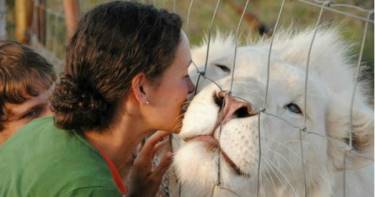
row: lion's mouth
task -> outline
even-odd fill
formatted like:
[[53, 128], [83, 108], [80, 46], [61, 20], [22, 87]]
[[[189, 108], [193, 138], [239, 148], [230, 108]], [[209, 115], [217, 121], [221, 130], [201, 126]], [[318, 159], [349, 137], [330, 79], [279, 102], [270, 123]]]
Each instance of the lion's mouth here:
[[219, 142], [214, 136], [210, 135], [196, 135], [198, 136], [189, 137], [184, 139], [185, 142], [193, 141], [197, 141], [202, 142], [206, 145], [209, 150], [218, 150], [219, 152], [223, 157], [225, 161], [233, 170], [237, 175], [244, 176], [249, 176], [241, 170], [236, 164], [221, 147]]
[[209, 150], [218, 150], [221, 155], [222, 155], [224, 159], [234, 171], [236, 173], [241, 176], [249, 176], [248, 174], [243, 172], [239, 167], [229, 156], [221, 147], [219, 141], [215, 137], [215, 132], [220, 132], [222, 128], [227, 122], [236, 117], [240, 118], [253, 116], [257, 114], [256, 110], [252, 107], [250, 103], [241, 101], [230, 95], [230, 92], [220, 91], [214, 95], [215, 100], [219, 102], [219, 111], [217, 121], [213, 129], [209, 134], [201, 135], [197, 135], [184, 138], [184, 142], [193, 141], [198, 141], [202, 142], [206, 145]]
[[184, 140], [185, 142], [192, 141], [198, 141], [203, 142], [207, 145], [208, 145], [209, 150], [210, 149], [215, 149], [219, 147], [219, 143], [213, 136], [209, 135], [197, 135], [197, 136], [185, 138]]

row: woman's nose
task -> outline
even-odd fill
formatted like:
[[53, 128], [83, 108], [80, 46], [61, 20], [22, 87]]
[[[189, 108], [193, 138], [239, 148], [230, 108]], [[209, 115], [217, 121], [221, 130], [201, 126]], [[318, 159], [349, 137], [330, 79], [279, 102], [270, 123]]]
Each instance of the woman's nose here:
[[189, 76], [188, 83], [188, 93], [190, 94], [194, 93], [195, 87], [195, 86]]

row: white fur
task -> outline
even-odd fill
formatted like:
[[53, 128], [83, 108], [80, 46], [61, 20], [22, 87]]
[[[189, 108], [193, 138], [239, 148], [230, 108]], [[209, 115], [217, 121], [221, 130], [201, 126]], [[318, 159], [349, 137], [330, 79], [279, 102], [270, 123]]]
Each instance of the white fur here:
[[[348, 55], [349, 46], [340, 39], [335, 29], [320, 29], [314, 42], [310, 60], [307, 107], [304, 112], [304, 85], [309, 44], [313, 36], [313, 31], [309, 30], [296, 34], [285, 32], [275, 36], [270, 65], [270, 88], [265, 112], [260, 117], [261, 160], [260, 191], [261, 196], [304, 196], [303, 174], [307, 180], [306, 188], [310, 197], [325, 197], [339, 195], [342, 190], [342, 171], [347, 170], [347, 196], [372, 196], [373, 189], [371, 176], [365, 174], [373, 173], [373, 163], [371, 159], [373, 152], [373, 111], [365, 102], [365, 97], [360, 86], [355, 99], [353, 114], [353, 131], [359, 138], [352, 144], [361, 145], [347, 153], [346, 170], [343, 165], [344, 152], [350, 149], [344, 139], [350, 131], [350, 101], [354, 84], [354, 74]], [[219, 142], [222, 149], [247, 176], [238, 176], [215, 150], [208, 149], [203, 142], [193, 141], [181, 144], [175, 156], [174, 165], [176, 173], [182, 185], [182, 196], [210, 196], [213, 191], [215, 196], [255, 196], [257, 188], [257, 176], [259, 157], [258, 115], [249, 117], [233, 119], [223, 125]], [[216, 64], [224, 65], [233, 71], [234, 44], [232, 35], [226, 38], [219, 36], [211, 41], [206, 78], [200, 78], [199, 93], [193, 100], [186, 113], [180, 138], [211, 133], [216, 122], [219, 109], [214, 102], [212, 95], [220, 89], [210, 81], [214, 80], [225, 90], [229, 90], [231, 82], [231, 73], [222, 71]], [[232, 95], [245, 99], [255, 108], [259, 110], [264, 106], [269, 39], [238, 48]], [[304, 128], [304, 116], [290, 111], [285, 106], [290, 103], [296, 103], [306, 116], [306, 128], [316, 134], [303, 133], [304, 158], [302, 167], [299, 128]], [[200, 71], [204, 71], [207, 43], [203, 45], [193, 50], [192, 56]], [[220, 162], [221, 186], [215, 186], [218, 181], [218, 162]], [[199, 77], [196, 70], [192, 69], [190, 73], [194, 81]], [[217, 131], [215, 135], [219, 139]], [[280, 117], [276, 118], [269, 114]]]

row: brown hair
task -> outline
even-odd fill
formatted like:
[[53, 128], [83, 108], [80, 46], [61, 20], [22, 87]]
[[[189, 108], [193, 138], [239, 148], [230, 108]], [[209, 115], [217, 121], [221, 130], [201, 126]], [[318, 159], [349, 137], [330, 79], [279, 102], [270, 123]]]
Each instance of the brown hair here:
[[78, 27], [67, 48], [66, 63], [64, 72], [52, 95], [51, 103], [55, 116], [55, 122], [58, 127], [80, 133], [87, 130], [100, 130], [107, 127], [111, 123], [118, 101], [123, 98], [129, 89], [132, 78], [137, 74], [143, 72], [150, 79], [157, 79], [172, 62], [180, 39], [182, 21], [178, 15], [163, 10], [159, 10], [150, 5], [144, 5], [134, 2], [116, 1], [100, 5], [87, 13], [79, 22]]
[[56, 79], [56, 75], [51, 64], [50, 64], [40, 55], [29, 48], [16, 42], [8, 41], [0, 41], [0, 132], [3, 128], [2, 124], [7, 118], [7, 112], [4, 106], [7, 103], [19, 104], [24, 102], [31, 97], [38, 96], [41, 91], [48, 90]]

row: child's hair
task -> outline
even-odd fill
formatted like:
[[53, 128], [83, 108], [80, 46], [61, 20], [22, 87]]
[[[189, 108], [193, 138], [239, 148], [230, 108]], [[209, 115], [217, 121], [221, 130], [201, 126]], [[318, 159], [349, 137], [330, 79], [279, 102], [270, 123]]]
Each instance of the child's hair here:
[[7, 111], [5, 108], [5, 103], [20, 104], [32, 97], [38, 96], [42, 92], [48, 90], [56, 79], [56, 75], [51, 64], [40, 55], [31, 49], [16, 42], [10, 41], [0, 41], [0, 133], [3, 129], [3, 123], [7, 118]]

